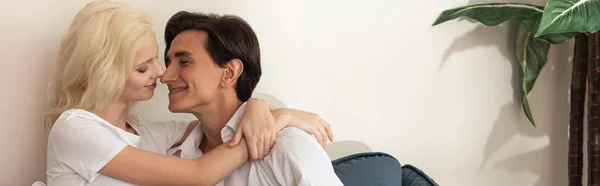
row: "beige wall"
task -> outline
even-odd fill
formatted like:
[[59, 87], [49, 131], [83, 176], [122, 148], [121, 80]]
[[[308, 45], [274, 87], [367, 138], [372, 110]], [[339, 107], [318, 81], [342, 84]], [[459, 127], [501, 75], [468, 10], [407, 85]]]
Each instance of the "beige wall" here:
[[[436, 179], [441, 185], [458, 186], [502, 186], [506, 185], [561, 186], [566, 184], [566, 168], [569, 70], [571, 50], [571, 44], [556, 46], [551, 49], [550, 60], [530, 96], [533, 112], [538, 124], [537, 129], [530, 126], [523, 114], [513, 90], [518, 88], [513, 72], [517, 66], [509, 62], [513, 59], [515, 24], [508, 24], [495, 28], [482, 27], [465, 21], [459, 22], [454, 21], [435, 27], [430, 26], [441, 10], [471, 3], [491, 2], [491, 0], [429, 1], [404, 1], [390, 0], [358, 1], [339, 0], [327, 1], [314, 0], [290, 1], [268, 0], [246, 1], [239, 0], [223, 1], [155, 1], [129, 0], [134, 4], [146, 8], [155, 18], [161, 53], [164, 48], [162, 36], [165, 23], [169, 16], [182, 9], [238, 14], [253, 25], [261, 41], [264, 74], [257, 90], [265, 95], [279, 98], [286, 106], [316, 112], [332, 124], [336, 140], [360, 140], [371, 146], [374, 150], [391, 153], [403, 163], [416, 165]], [[0, 185], [29, 185], [35, 180], [44, 180], [46, 135], [39, 118], [46, 112], [45, 88], [55, 62], [58, 42], [77, 10], [86, 4], [87, 0], [15, 0], [0, 2], [0, 58], [2, 65], [0, 69], [0, 146], [3, 150], [0, 156]], [[154, 100], [138, 104], [137, 110], [147, 121], [190, 116], [169, 114], [166, 108], [167, 101], [165, 87], [161, 85]]]

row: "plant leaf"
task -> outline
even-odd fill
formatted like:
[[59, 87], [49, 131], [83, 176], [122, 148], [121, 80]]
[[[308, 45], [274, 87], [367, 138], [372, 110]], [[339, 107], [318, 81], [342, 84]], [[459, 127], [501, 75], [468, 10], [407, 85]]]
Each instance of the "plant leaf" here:
[[446, 10], [442, 12], [434, 23], [433, 26], [440, 24], [444, 22], [464, 16], [474, 19], [487, 26], [495, 26], [505, 21], [511, 20], [515, 20], [519, 22], [528, 29], [537, 28], [543, 12], [543, 7], [528, 4], [512, 3], [489, 3], [487, 4], [480, 4], [467, 6]]
[[[579, 33], [574, 32], [571, 32], [569, 33], [561, 33], [551, 34], [540, 36], [538, 37], [540, 38], [550, 42], [550, 43], [555, 44], [559, 44], [572, 38]], [[534, 32], [537, 30], [530, 30], [528, 31]]]
[[600, 0], [548, 0], [546, 7], [547, 11], [543, 15], [539, 29], [537, 31], [536, 36], [541, 36], [549, 34], [573, 32], [580, 33], [588, 32], [593, 33], [600, 30], [600, 22], [598, 21], [600, 18]]
[[[495, 26], [503, 22], [510, 20], [514, 20], [518, 22], [527, 29], [533, 32], [537, 31], [543, 14], [543, 7], [528, 4], [514, 3], [489, 3], [487, 4], [480, 4], [467, 6], [446, 10], [442, 12], [434, 23], [433, 26], [440, 24], [449, 20], [452, 20], [464, 16], [471, 18], [487, 26]], [[565, 34], [553, 34], [541, 37], [542, 38], [554, 44], [561, 43], [568, 40], [576, 34], [567, 33]]]
[[535, 123], [530, 109], [529, 104], [527, 97], [529, 93], [532, 89], [543, 67], [547, 61], [547, 56], [551, 43], [543, 39], [534, 37], [534, 33], [530, 31], [523, 26], [521, 26], [518, 31], [517, 38], [517, 44], [516, 49], [517, 59], [521, 67], [522, 72], [521, 87], [523, 95], [522, 101], [525, 114], [534, 127]]

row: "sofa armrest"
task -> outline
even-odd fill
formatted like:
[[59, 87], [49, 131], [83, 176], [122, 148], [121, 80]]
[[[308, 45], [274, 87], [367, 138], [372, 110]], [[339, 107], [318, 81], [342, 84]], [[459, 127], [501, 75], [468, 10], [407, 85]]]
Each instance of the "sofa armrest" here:
[[402, 172], [403, 176], [402, 181], [404, 185], [405, 186], [439, 186], [433, 179], [428, 176], [421, 170], [409, 164], [407, 164], [402, 167]]

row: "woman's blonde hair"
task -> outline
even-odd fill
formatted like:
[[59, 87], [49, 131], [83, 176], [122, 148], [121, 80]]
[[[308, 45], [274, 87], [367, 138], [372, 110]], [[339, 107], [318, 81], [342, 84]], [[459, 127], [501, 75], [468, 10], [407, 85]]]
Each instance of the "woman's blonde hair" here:
[[45, 121], [46, 127], [51, 128], [54, 123], [64, 111], [75, 108], [85, 110], [98, 114], [106, 110], [108, 104], [118, 98], [121, 94], [128, 76], [133, 69], [133, 62], [136, 52], [145, 36], [152, 33], [152, 23], [149, 16], [145, 12], [121, 3], [105, 0], [99, 0], [88, 4], [81, 10], [77, 14], [72, 22], [68, 32], [61, 42], [59, 51], [58, 66], [53, 78], [48, 87], [48, 95], [51, 111], [46, 116]]

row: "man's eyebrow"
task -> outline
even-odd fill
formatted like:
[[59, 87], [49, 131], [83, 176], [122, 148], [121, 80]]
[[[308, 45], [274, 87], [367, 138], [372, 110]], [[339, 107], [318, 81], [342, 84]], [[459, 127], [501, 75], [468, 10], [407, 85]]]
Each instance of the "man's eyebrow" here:
[[178, 57], [189, 56], [190, 54], [190, 52], [186, 51], [177, 51], [179, 52], [175, 52], [174, 57]]

